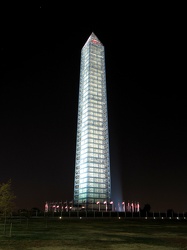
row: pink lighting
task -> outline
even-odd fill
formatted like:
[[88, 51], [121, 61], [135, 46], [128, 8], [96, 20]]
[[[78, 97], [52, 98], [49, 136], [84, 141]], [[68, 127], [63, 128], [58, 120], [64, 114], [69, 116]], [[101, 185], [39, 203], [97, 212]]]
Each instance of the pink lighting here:
[[100, 202], [98, 200], [96, 204], [98, 204], [99, 210], [100, 212]]
[[106, 213], [107, 211], [107, 201], [104, 201], [104, 204], [106, 204]]
[[112, 204], [112, 211], [114, 211], [114, 202], [112, 201], [110, 201], [110, 204]]

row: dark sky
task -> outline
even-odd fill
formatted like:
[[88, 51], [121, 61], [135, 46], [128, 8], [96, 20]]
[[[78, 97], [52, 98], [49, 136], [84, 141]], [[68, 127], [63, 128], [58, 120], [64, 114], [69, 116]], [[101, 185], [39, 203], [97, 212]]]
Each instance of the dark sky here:
[[65, 6], [40, 0], [38, 4], [34, 4], [3, 6], [1, 18], [0, 91], [0, 183], [11, 179], [14, 192], [17, 197], [16, 202], [17, 207], [30, 209], [34, 207], [44, 208], [45, 201], [59, 201], [72, 200], [73, 196], [76, 137], [79, 81], [80, 59], [81, 49], [93, 31], [105, 47], [106, 70], [108, 105], [112, 190], [113, 199], [129, 201], [139, 201], [142, 208], [146, 203], [150, 203], [152, 211], [165, 211], [170, 208], [180, 212], [187, 211], [187, 142], [187, 104], [185, 87], [186, 83], [186, 68], [182, 61], [184, 58], [184, 37], [182, 29], [183, 16], [174, 9], [167, 6], [118, 6], [90, 7], [83, 4], [79, 6]]

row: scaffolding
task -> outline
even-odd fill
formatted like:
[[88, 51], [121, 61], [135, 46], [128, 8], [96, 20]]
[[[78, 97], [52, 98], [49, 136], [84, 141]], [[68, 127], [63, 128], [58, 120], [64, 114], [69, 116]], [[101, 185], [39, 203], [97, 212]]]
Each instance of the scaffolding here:
[[80, 204], [85, 204], [87, 208], [92, 207], [98, 202], [105, 202], [109, 203], [111, 199], [111, 184], [110, 167], [109, 144], [108, 125], [107, 102], [106, 85], [105, 62], [105, 54], [104, 47], [93, 32], [83, 47], [81, 51], [80, 83], [79, 88], [79, 98], [78, 109], [77, 130], [76, 153], [75, 166], [74, 189], [74, 204], [78, 206]]

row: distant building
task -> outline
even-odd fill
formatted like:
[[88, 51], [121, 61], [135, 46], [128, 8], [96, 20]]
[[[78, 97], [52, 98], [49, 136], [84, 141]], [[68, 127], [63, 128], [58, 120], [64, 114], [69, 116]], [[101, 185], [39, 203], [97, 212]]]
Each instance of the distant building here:
[[88, 208], [94, 209], [97, 208], [99, 203], [101, 207], [106, 207], [106, 205], [110, 204], [111, 196], [111, 182], [110, 167], [109, 144], [108, 119], [107, 108], [107, 93], [106, 86], [105, 63], [105, 52], [103, 44], [99, 40], [94, 33], [92, 33], [83, 47], [81, 51], [80, 83], [79, 90], [78, 118], [77, 125], [76, 155], [74, 185], [74, 205], [78, 206], [81, 204]]

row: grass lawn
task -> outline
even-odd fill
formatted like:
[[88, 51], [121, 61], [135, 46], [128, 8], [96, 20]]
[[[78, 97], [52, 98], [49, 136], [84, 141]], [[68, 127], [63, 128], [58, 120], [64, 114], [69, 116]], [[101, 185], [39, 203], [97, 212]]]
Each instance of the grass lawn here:
[[16, 219], [7, 222], [6, 233], [4, 233], [4, 229], [3, 220], [0, 221], [0, 250], [63, 250], [67, 249], [70, 250], [93, 249], [98, 250], [103, 249], [112, 250], [116, 249], [133, 250], [139, 249], [146, 250], [170, 250], [187, 249], [187, 220], [178, 220], [172, 219], [160, 220], [145, 219], [109, 218], [63, 218], [30, 218], [28, 219]]

